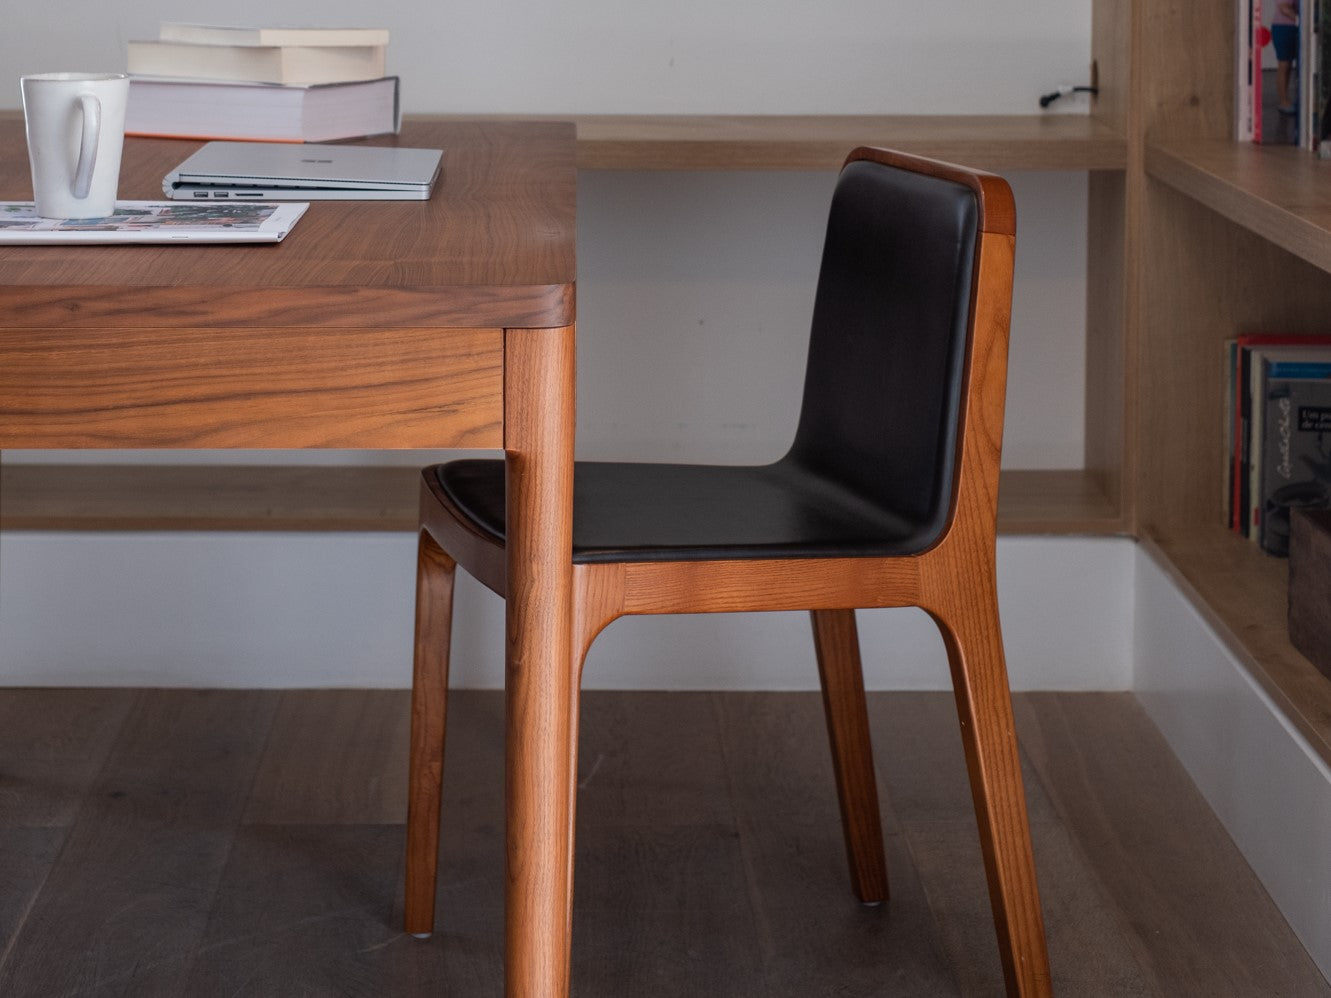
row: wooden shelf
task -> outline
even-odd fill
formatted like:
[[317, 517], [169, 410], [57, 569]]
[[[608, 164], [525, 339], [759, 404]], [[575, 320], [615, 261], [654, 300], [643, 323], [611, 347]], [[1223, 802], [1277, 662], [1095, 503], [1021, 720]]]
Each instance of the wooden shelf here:
[[1126, 143], [1121, 133], [1101, 119], [1086, 115], [1035, 114], [1017, 115], [544, 115], [535, 119], [573, 121], [577, 130], [577, 163], [580, 169], [640, 171], [837, 170], [853, 147], [872, 144], [994, 171], [1029, 170], [1124, 171], [1127, 159]]
[[[850, 150], [859, 145], [879, 145], [995, 171], [1021, 170], [1124, 171], [1127, 160], [1126, 142], [1121, 132], [1095, 116], [1074, 114], [971, 115], [484, 115], [485, 119], [573, 121], [577, 128], [577, 166], [590, 170], [838, 170]], [[21, 120], [21, 111], [0, 110], [0, 120]], [[477, 116], [447, 115], [410, 115], [406, 118], [439, 119]]]
[[700, 115], [572, 116], [577, 127], [579, 168], [597, 170], [838, 170], [848, 152], [857, 145], [879, 145], [992, 170], [1124, 170], [1127, 144], [1119, 133], [1093, 116], [1052, 114], [1008, 116], [835, 116], [734, 116]]
[[1287, 622], [1288, 604], [1288, 560], [1266, 555], [1251, 543], [1217, 526], [1180, 531], [1145, 540], [1162, 556], [1158, 559], [1246, 669], [1327, 764], [1331, 764], [1331, 683], [1289, 642]]
[[1266, 147], [1230, 141], [1215, 140], [1174, 145], [1148, 145], [1145, 158], [1147, 174], [1275, 245], [1327, 272], [1331, 272], [1331, 162], [1319, 160], [1308, 152], [1294, 147]]
[[999, 531], [1005, 534], [1119, 535], [1130, 533], [1130, 525], [1121, 513], [1115, 500], [1097, 477], [1081, 470], [1009, 470], [1002, 473], [999, 501]]
[[[0, 530], [150, 530], [411, 531], [416, 527], [419, 470], [413, 467], [319, 466], [90, 465], [6, 464], [0, 467]], [[1000, 500], [1000, 529], [1006, 533], [1120, 533], [1126, 530], [1109, 498], [1086, 474], [1076, 471], [1005, 471]]]
[[6, 464], [0, 467], [0, 529], [109, 531], [134, 530], [412, 531], [416, 528], [419, 469], [408, 467], [322, 466], [111, 465]]

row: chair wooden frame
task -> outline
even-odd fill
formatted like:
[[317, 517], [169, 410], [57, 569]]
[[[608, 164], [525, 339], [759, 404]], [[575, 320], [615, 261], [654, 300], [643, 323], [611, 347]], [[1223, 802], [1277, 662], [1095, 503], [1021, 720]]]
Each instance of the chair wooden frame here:
[[[997, 506], [1015, 234], [1015, 211], [1009, 186], [997, 177], [886, 150], [858, 149], [847, 160], [867, 159], [961, 182], [975, 191], [981, 212], [951, 517], [939, 539], [923, 553], [899, 557], [578, 563], [573, 565], [572, 694], [560, 717], [571, 760], [576, 763], [580, 677], [585, 654], [601, 629], [623, 615], [778, 610], [810, 610], [853, 885], [864, 902], [885, 900], [887, 883], [854, 608], [920, 606], [938, 623], [949, 661], [1005, 980], [1009, 994], [1050, 994], [1049, 968], [999, 618], [995, 567]], [[472, 525], [444, 494], [431, 475], [422, 482], [408, 828], [405, 921], [408, 932], [423, 934], [433, 931], [453, 581], [458, 563], [495, 593], [506, 595], [506, 547]], [[565, 796], [569, 827], [564, 830], [569, 873], [563, 903], [571, 921], [575, 777], [564, 786], [542, 786], [541, 793]], [[510, 758], [508, 780], [520, 778]]]

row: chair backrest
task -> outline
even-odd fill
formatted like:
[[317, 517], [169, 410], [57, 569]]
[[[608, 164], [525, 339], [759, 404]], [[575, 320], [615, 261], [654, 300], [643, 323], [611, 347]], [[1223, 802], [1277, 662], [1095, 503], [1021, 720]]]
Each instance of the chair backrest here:
[[[831, 206], [814, 310], [802, 408], [795, 441], [786, 459], [835, 482], [908, 523], [912, 550], [924, 550], [937, 540], [950, 520], [954, 501], [976, 311], [980, 248], [987, 223], [995, 221], [1010, 237], [1015, 228], [1009, 189], [999, 178], [901, 154], [862, 148], [851, 155], [840, 176]], [[1008, 273], [1001, 334], [1005, 345], [1011, 280]]]

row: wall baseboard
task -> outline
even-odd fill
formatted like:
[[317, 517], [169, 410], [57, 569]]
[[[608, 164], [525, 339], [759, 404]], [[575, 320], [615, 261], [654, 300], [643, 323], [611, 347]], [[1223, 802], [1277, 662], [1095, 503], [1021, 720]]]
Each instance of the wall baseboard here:
[[1146, 709], [1325, 976], [1331, 979], [1331, 853], [1326, 848], [1327, 829], [1331, 827], [1331, 771], [1280, 711], [1145, 548], [1138, 551], [1135, 589], [1135, 690]]

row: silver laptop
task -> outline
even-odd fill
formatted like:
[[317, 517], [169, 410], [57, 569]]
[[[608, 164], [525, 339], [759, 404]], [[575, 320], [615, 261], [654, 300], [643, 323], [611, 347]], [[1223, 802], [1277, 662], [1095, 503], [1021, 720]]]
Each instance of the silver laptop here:
[[441, 150], [393, 147], [214, 141], [206, 144], [163, 178], [163, 191], [168, 198], [190, 200], [427, 200], [440, 173]]

